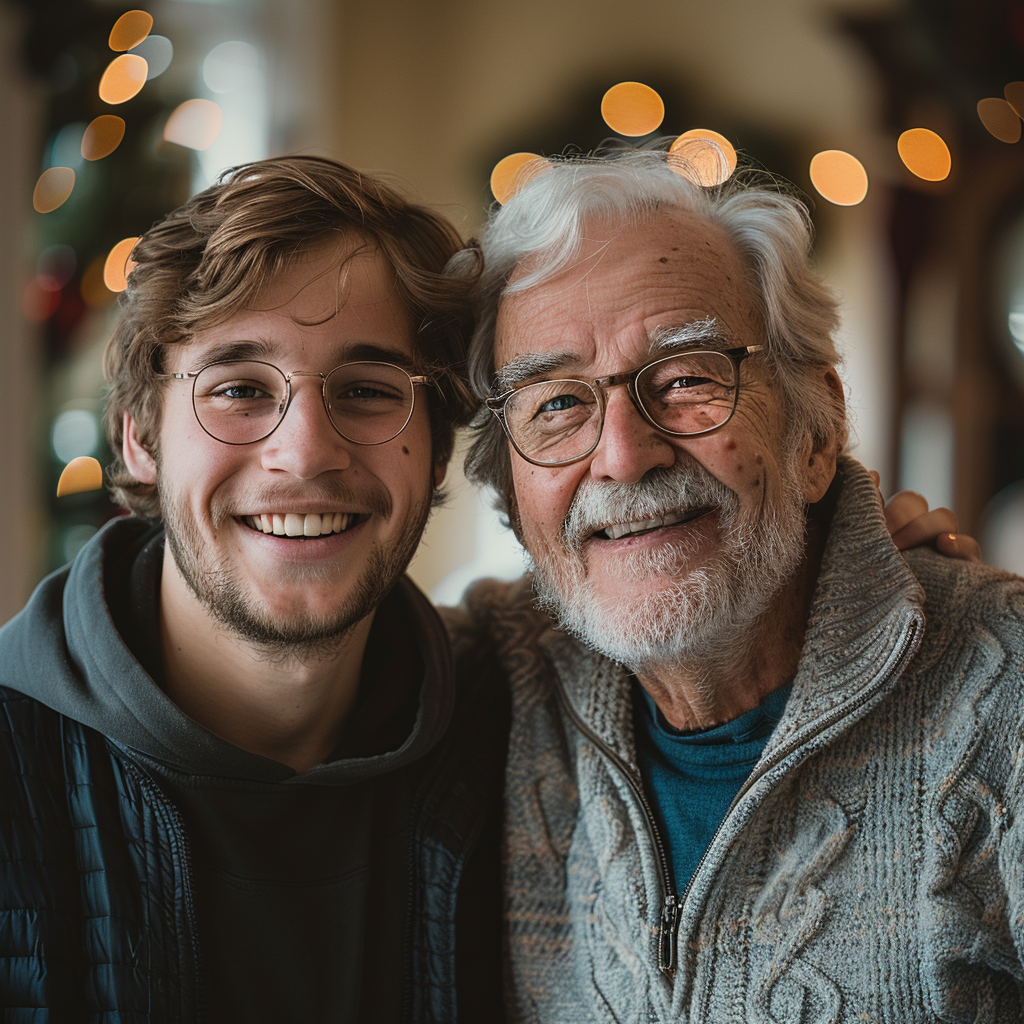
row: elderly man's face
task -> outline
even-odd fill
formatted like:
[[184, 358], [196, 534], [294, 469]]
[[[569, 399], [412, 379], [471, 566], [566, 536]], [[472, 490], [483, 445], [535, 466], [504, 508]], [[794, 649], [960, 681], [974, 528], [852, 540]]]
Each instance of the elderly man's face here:
[[[534, 466], [510, 449], [514, 482], [513, 511], [521, 538], [535, 561], [541, 597], [570, 629], [594, 647], [634, 667], [682, 657], [754, 621], [803, 560], [804, 502], [819, 499], [829, 481], [812, 462], [805, 438], [788, 436], [784, 415], [758, 355], [742, 363], [738, 404], [731, 420], [715, 432], [697, 437], [672, 437], [642, 419], [622, 386], [609, 391], [603, 433], [596, 449], [583, 460], [561, 467]], [[579, 262], [552, 280], [502, 300], [497, 325], [495, 368], [528, 368], [531, 356], [555, 357], [538, 377], [599, 377], [634, 368], [653, 358], [652, 341], [669, 331], [713, 320], [706, 347], [728, 348], [762, 343], [763, 329], [746, 271], [723, 229], [681, 211], [666, 211], [634, 227], [592, 224]], [[627, 523], [632, 529], [623, 536], [609, 536], [608, 525]]]

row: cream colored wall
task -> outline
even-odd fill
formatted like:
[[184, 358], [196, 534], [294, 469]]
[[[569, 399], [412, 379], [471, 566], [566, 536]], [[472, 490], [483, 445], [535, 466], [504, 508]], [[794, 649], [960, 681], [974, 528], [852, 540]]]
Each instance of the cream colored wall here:
[[[822, 269], [841, 293], [847, 315], [843, 336], [859, 452], [888, 479], [892, 396], [879, 372], [888, 365], [890, 290], [882, 220], [884, 206], [877, 184], [896, 174], [894, 140], [878, 135], [875, 87], [865, 57], [835, 29], [832, 3], [819, 0], [721, 0], [717, 2], [589, 0], [586, 4], [528, 0], [513, 5], [452, 0], [446, 4], [409, 0], [386, 0], [376, 3], [346, 3], [341, 9], [331, 71], [333, 95], [323, 97], [330, 119], [319, 122], [306, 144], [363, 168], [391, 173], [470, 234], [485, 217], [484, 184], [478, 172], [483, 157], [501, 147], [509, 132], [546, 119], [579, 83], [629, 67], [641, 82], [648, 70], [673, 70], [699, 94], [702, 107], [744, 117], [804, 141], [807, 159], [820, 148], [844, 148], [860, 156], [877, 186], [863, 207], [833, 211], [831, 243], [821, 254]], [[459, 566], [494, 548], [507, 565], [509, 557], [490, 519], [478, 526], [481, 504], [454, 466], [449, 476], [454, 501], [434, 516], [411, 572], [429, 590]], [[888, 0], [863, 0], [844, 4], [845, 11], [886, 10], [896, 5]], [[673, 123], [670, 109], [664, 130], [693, 127]]]

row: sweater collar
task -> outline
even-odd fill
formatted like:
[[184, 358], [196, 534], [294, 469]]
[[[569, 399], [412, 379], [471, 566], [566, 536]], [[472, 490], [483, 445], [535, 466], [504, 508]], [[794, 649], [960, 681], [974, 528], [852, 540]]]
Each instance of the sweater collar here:
[[[817, 730], [834, 720], [852, 724], [855, 709], [866, 710], [894, 686], [899, 674], [896, 670], [916, 648], [923, 628], [923, 591], [890, 539], [875, 485], [862, 465], [846, 455], [839, 459], [836, 481], [838, 493], [812, 601], [802, 652], [786, 711], [765, 752], [767, 757], [798, 735]], [[636, 764], [629, 671], [562, 633], [552, 632], [545, 642], [565, 695], [584, 722], [621, 757]]]

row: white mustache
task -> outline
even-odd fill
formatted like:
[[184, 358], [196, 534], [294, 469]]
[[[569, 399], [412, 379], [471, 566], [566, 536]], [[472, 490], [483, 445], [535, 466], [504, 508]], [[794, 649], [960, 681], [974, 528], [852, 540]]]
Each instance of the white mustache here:
[[662, 517], [671, 513], [710, 506], [720, 506], [728, 520], [739, 510], [739, 501], [736, 494], [698, 464], [682, 464], [675, 467], [651, 470], [637, 483], [599, 483], [586, 480], [576, 492], [562, 527], [563, 542], [571, 551], [579, 553], [585, 540], [596, 531], [612, 523], [639, 522]]

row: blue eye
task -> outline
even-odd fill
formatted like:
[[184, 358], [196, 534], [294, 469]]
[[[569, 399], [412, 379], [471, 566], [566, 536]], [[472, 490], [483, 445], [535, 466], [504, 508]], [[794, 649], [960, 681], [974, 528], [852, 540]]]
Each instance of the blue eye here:
[[538, 413], [567, 411], [569, 409], [581, 404], [579, 398], [573, 395], [563, 394], [544, 402], [538, 409]]

